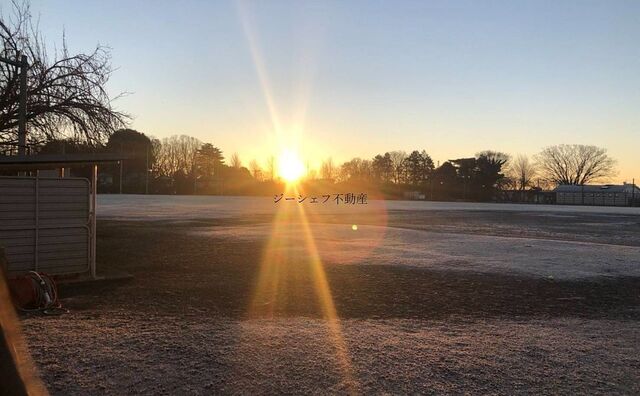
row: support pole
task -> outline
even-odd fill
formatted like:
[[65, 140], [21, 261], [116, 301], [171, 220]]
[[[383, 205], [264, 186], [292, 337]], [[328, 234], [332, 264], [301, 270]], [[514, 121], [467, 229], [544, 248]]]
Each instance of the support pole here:
[[146, 150], [146, 159], [145, 178], [145, 194], [148, 194], [149, 192], [149, 145], [147, 145]]
[[[119, 162], [119, 194], [122, 194], [123, 192], [123, 162], [122, 158]], [[120, 144], [120, 152], [121, 156], [123, 152], [123, 146], [121, 142]]]
[[96, 239], [97, 235], [96, 228], [96, 213], [97, 191], [97, 180], [98, 166], [95, 164], [92, 165], [91, 182], [91, 215], [90, 222], [91, 220], [90, 228], [91, 226], [90, 234], [91, 239], [90, 260], [90, 271], [92, 279], [97, 279], [96, 256]]
[[18, 137], [18, 155], [26, 155], [26, 118], [27, 96], [27, 73], [28, 65], [26, 55], [21, 56], [19, 56], [20, 60], [20, 91], [19, 114]]
[[40, 185], [39, 170], [36, 170], [35, 185], [34, 184], [35, 190], [34, 194], [35, 198], [35, 212], [34, 245], [34, 270], [37, 272], [39, 269], [39, 248], [40, 214]]

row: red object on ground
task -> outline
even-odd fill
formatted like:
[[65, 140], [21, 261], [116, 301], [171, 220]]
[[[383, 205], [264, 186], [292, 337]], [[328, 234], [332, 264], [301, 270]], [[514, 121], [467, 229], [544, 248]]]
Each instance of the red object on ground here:
[[22, 308], [34, 308], [36, 303], [36, 293], [33, 282], [28, 276], [20, 276], [12, 279], [8, 279], [8, 283], [12, 299], [16, 306]]

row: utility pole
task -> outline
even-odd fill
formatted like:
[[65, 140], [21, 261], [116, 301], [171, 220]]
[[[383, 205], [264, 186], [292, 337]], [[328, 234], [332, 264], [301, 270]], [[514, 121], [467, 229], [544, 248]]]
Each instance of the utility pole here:
[[20, 51], [18, 51], [15, 60], [0, 57], [0, 61], [14, 66], [20, 69], [20, 93], [18, 115], [18, 155], [26, 155], [26, 117], [27, 95], [27, 77], [28, 63], [26, 55], [21, 55]]

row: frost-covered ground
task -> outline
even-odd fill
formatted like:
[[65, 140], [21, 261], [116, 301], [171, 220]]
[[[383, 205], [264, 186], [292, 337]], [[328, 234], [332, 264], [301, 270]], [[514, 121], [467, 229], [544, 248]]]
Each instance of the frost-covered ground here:
[[[306, 206], [291, 202], [274, 204], [272, 198], [127, 196], [99, 195], [98, 242], [99, 272], [124, 271], [135, 275], [132, 281], [61, 287], [62, 302], [71, 312], [58, 318], [24, 317], [23, 324], [31, 349], [45, 381], [54, 395], [119, 394], [295, 394], [354, 393], [640, 394], [640, 209], [523, 205], [372, 201], [367, 205], [341, 206], [330, 205]], [[322, 294], [313, 250], [317, 250], [327, 282], [328, 294]], [[337, 321], [327, 321], [322, 296], [334, 303]], [[267, 295], [260, 294], [259, 281], [266, 272], [274, 280]]]
[[[350, 224], [313, 224], [311, 228], [314, 240], [323, 261], [329, 264], [382, 265], [409, 266], [425, 269], [480, 272], [505, 274], [514, 273], [538, 277], [547, 277], [559, 279], [574, 279], [595, 277], [640, 276], [640, 247], [532, 238], [460, 234], [367, 225], [361, 225], [354, 230]], [[287, 241], [287, 245], [278, 248], [290, 251], [305, 249], [305, 235], [303, 225], [295, 225], [274, 231], [271, 225], [213, 227], [206, 231], [194, 231], [199, 234], [220, 238], [254, 240], [277, 238]]]
[[53, 394], [66, 395], [108, 394], [113, 395], [133, 394], [166, 395], [199, 394], [344, 394], [348, 392], [403, 394], [637, 394], [640, 390], [640, 364], [637, 356], [640, 333], [636, 322], [579, 319], [523, 320], [502, 319], [480, 320], [453, 318], [446, 320], [346, 320], [341, 323], [342, 336], [348, 349], [348, 367], [339, 359], [332, 336], [322, 320], [301, 317], [275, 320], [235, 320], [194, 316], [166, 317], [144, 316], [133, 318], [117, 312], [106, 312], [101, 318], [85, 317], [38, 320], [38, 332], [30, 325], [28, 334], [32, 344], [45, 346], [34, 350], [36, 359], [44, 369]]
[[[574, 241], [552, 235], [529, 237], [512, 234], [490, 235], [469, 229], [469, 224], [479, 217], [478, 212], [485, 213], [486, 222], [490, 228], [492, 216], [510, 216], [517, 212], [526, 212], [538, 217], [535, 222], [546, 221], [546, 217], [568, 223], [579, 221], [584, 228], [602, 228], [602, 221], [594, 223], [584, 221], [585, 215], [608, 218], [607, 226], [640, 229], [640, 208], [594, 207], [575, 206], [399, 201], [371, 201], [366, 205], [311, 204], [281, 201], [277, 203], [270, 197], [151, 196], [101, 195], [99, 203], [99, 217], [105, 219], [198, 221], [223, 218], [242, 219], [262, 216], [267, 220], [261, 224], [242, 224], [212, 228], [206, 231], [196, 231], [219, 238], [266, 240], [273, 236], [288, 241], [287, 250], [304, 249], [304, 226], [295, 223], [285, 228], [278, 228], [275, 236], [270, 216], [275, 216], [279, 211], [296, 213], [302, 206], [311, 219], [310, 228], [321, 255], [327, 262], [349, 264], [409, 266], [432, 269], [508, 273], [514, 272], [536, 276], [566, 279], [603, 276], [640, 276], [640, 246], [621, 246], [608, 240]], [[469, 212], [467, 224], [461, 223], [444, 230], [414, 229], [420, 218], [432, 217], [434, 213]], [[399, 213], [412, 213], [410, 221], [404, 222]], [[353, 230], [353, 223], [361, 219], [373, 224], [356, 224], [358, 230]], [[330, 215], [332, 224], [323, 223]], [[521, 223], [518, 227], [527, 228], [529, 224]]]
[[193, 219], [210, 219], [239, 216], [270, 214], [281, 208], [294, 211], [301, 205], [311, 212], [340, 214], [357, 212], [362, 213], [382, 213], [390, 211], [494, 211], [502, 212], [521, 211], [548, 213], [549, 215], [567, 213], [618, 214], [640, 215], [640, 208], [549, 205], [479, 203], [411, 201], [393, 201], [369, 200], [367, 205], [337, 205], [330, 200], [326, 203], [310, 204], [308, 200], [300, 205], [294, 201], [287, 202], [283, 200], [275, 203], [273, 197], [183, 196], [151, 195], [129, 195], [103, 194], [98, 196], [98, 214], [101, 218], [133, 220], [148, 219], [159, 220], [176, 219], [180, 220]]

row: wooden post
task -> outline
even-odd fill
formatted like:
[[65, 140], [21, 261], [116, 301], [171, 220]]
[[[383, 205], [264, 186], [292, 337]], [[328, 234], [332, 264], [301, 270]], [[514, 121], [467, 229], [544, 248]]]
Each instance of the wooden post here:
[[97, 170], [98, 166], [95, 164], [92, 165], [91, 182], [91, 229], [90, 234], [91, 240], [90, 263], [90, 269], [92, 279], [97, 279], [96, 256], [96, 240], [97, 236], [96, 227], [97, 222], [96, 219], [97, 193]]

